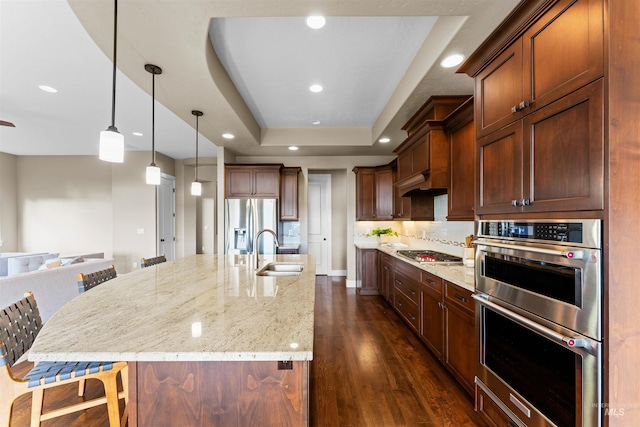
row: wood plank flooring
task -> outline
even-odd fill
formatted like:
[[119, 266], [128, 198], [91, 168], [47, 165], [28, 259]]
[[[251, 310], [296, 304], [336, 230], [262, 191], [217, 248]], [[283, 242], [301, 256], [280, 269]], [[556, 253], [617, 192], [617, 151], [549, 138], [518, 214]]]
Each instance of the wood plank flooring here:
[[474, 411], [472, 400], [381, 297], [356, 295], [356, 289], [345, 289], [344, 277], [317, 276], [314, 359], [311, 365], [311, 397], [310, 410], [312, 426], [369, 427], [421, 426], [446, 427], [487, 426]]
[[[314, 359], [310, 367], [310, 405], [311, 427], [394, 427], [398, 426], [443, 427], [487, 427], [473, 410], [472, 400], [382, 298], [374, 296], [357, 296], [355, 289], [345, 289], [345, 277], [318, 276], [316, 290], [316, 315]], [[72, 414], [42, 423], [42, 427], [108, 427], [106, 408], [101, 406], [82, 412]], [[45, 393], [45, 409], [77, 401], [76, 388], [71, 385], [50, 390]], [[14, 405], [12, 427], [29, 427], [31, 398], [23, 396]], [[86, 394], [89, 398], [100, 395], [102, 387], [97, 381], [88, 381]], [[24, 365], [17, 370], [26, 370], [28, 366]]]

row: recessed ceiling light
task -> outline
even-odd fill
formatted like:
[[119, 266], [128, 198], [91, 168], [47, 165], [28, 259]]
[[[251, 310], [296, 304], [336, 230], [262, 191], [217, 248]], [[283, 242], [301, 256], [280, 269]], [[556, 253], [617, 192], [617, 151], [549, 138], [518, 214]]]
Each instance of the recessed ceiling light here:
[[292, 151], [297, 151], [298, 149], [298, 147], [296, 146], [291, 146], [287, 148]]
[[321, 122], [318, 120], [312, 120], [310, 123], [313, 125], [319, 125]]
[[319, 84], [312, 84], [309, 89], [311, 92], [318, 93], [322, 91], [323, 89], [323, 87]]
[[310, 16], [306, 18], [306, 23], [310, 28], [315, 29], [319, 29], [323, 27], [325, 25], [326, 21], [324, 17], [322, 16]]
[[441, 61], [440, 65], [445, 68], [450, 68], [458, 65], [461, 64], [464, 59], [464, 55], [460, 54], [454, 54], [447, 57]]
[[143, 133], [139, 132], [133, 132], [132, 134], [135, 136], [143, 136]]
[[49, 93], [57, 93], [58, 91], [58, 90], [52, 87], [44, 85], [39, 85], [38, 87], [42, 90]]
[[236, 137], [233, 134], [229, 133], [226, 133], [222, 134], [222, 137], [226, 139], [233, 139]]
[[390, 142], [390, 138], [386, 137], [384, 137], [377, 140], [381, 143], [386, 143]]

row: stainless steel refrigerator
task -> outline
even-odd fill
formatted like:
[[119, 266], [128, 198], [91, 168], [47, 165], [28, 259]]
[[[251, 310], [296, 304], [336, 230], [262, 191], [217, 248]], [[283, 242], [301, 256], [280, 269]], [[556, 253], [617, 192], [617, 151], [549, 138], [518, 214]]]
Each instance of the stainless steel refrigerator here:
[[[262, 229], [266, 228], [278, 233], [278, 220], [277, 199], [225, 199], [225, 254], [243, 254], [254, 253], [254, 239], [257, 232]], [[274, 254], [276, 250], [274, 237], [269, 233], [263, 233], [258, 241], [260, 254]]]

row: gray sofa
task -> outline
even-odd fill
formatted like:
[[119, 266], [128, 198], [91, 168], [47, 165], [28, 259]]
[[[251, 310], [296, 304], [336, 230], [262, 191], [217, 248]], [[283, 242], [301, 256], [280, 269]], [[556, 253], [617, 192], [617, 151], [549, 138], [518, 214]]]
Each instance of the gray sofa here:
[[77, 284], [77, 273], [87, 273], [105, 269], [115, 263], [113, 259], [82, 258], [83, 262], [17, 274], [6, 277], [0, 277], [0, 308], [5, 307], [21, 299], [25, 292], [31, 291], [36, 299], [43, 322], [47, 321], [53, 314], [65, 304], [78, 295]]

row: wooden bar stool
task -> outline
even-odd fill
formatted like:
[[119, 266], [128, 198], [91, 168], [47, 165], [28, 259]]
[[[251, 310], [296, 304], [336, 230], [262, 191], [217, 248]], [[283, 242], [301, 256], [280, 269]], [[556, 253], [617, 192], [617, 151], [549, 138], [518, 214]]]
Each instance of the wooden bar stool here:
[[[128, 415], [127, 407], [128, 401], [128, 366], [126, 362], [40, 362], [23, 378], [17, 378], [12, 374], [11, 367], [30, 349], [42, 326], [38, 308], [33, 294], [29, 292], [20, 301], [0, 310], [0, 427], [10, 427], [13, 402], [17, 397], [28, 393], [32, 393], [31, 427], [37, 427], [43, 421], [103, 404], [107, 404], [110, 427], [125, 426]], [[42, 413], [44, 390], [50, 388], [91, 378], [97, 379], [103, 383], [106, 396]], [[120, 398], [125, 398], [125, 409], [120, 421], [118, 402]], [[120, 372], [124, 391], [117, 392], [117, 376]]]

